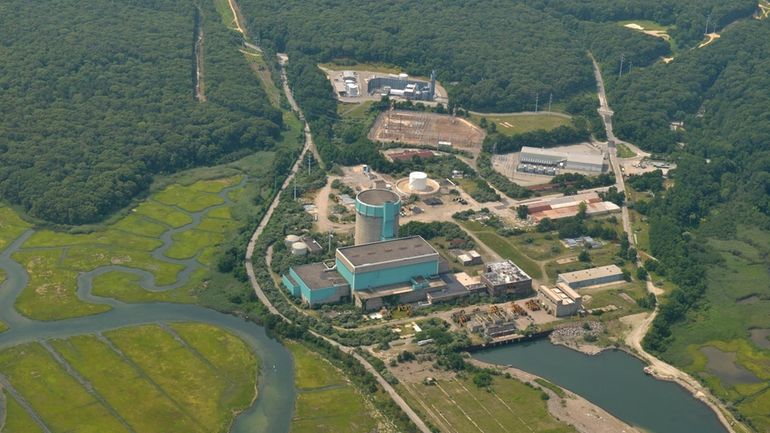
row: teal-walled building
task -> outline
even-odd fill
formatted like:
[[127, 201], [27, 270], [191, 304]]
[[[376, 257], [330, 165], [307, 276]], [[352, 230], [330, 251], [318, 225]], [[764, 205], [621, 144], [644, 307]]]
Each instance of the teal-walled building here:
[[329, 268], [322, 263], [314, 263], [290, 268], [288, 274], [282, 275], [282, 281], [287, 290], [295, 297], [300, 297], [307, 303], [312, 306], [327, 303], [336, 303], [350, 297], [350, 286], [333, 268]]
[[368, 310], [380, 308], [385, 302], [385, 298], [404, 303], [424, 300], [430, 292], [443, 289], [445, 285], [438, 275], [440, 271], [440, 257], [437, 251], [420, 236], [368, 243], [337, 249], [333, 269], [321, 263], [293, 267], [283, 278], [283, 284], [292, 295], [301, 297], [309, 305], [339, 302], [352, 297], [360, 307]]

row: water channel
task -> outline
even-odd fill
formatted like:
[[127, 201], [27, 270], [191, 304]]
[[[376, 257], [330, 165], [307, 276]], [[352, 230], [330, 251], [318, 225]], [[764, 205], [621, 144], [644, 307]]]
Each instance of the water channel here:
[[[109, 304], [112, 310], [95, 315], [48, 322], [32, 320], [21, 315], [14, 308], [15, 299], [28, 283], [29, 276], [24, 268], [11, 257], [35, 231], [29, 230], [0, 253], [0, 268], [6, 272], [6, 279], [0, 286], [0, 319], [9, 326], [8, 330], [0, 334], [0, 350], [16, 345], [54, 338], [65, 338], [78, 335], [99, 333], [123, 327], [163, 322], [187, 321], [205, 323], [223, 328], [242, 338], [262, 361], [260, 375], [258, 379], [258, 397], [250, 407], [237, 416], [230, 431], [234, 433], [283, 433], [289, 431], [295, 398], [293, 362], [289, 351], [275, 340], [267, 336], [264, 328], [240, 318], [198, 306], [168, 303], [151, 303], [129, 304], [91, 294], [93, 276], [113, 270], [133, 273], [141, 277], [141, 286], [148, 290], [166, 290], [183, 285], [199, 264], [195, 258], [182, 261], [170, 259], [163, 254], [170, 247], [172, 234], [193, 228], [199, 224], [203, 214], [225, 204], [210, 207], [199, 212], [187, 212], [194, 220], [183, 228], [171, 229], [161, 237], [163, 245], [152, 254], [156, 259], [185, 264], [185, 269], [179, 274], [177, 284], [164, 287], [155, 287], [153, 275], [145, 271], [119, 266], [105, 266], [90, 272], [80, 274], [78, 280], [78, 296], [89, 302]], [[241, 184], [220, 191], [220, 196], [229, 204], [227, 193]]]
[[711, 409], [677, 384], [652, 378], [643, 372], [644, 364], [636, 358], [624, 352], [616, 350], [605, 351], [592, 357], [562, 346], [553, 345], [547, 339], [532, 342], [495, 348], [475, 353], [474, 358], [489, 363], [512, 366], [547, 379], [589, 400], [625, 422], [642, 430], [654, 433], [680, 433], [687, 432], [710, 433], [727, 433], [725, 428]]

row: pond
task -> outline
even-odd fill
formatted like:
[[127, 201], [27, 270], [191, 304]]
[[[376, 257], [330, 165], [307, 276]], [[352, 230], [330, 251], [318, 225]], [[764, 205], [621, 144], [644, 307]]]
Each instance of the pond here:
[[675, 383], [657, 380], [643, 372], [644, 364], [636, 358], [622, 351], [608, 350], [592, 357], [561, 346], [552, 345], [547, 339], [485, 350], [473, 354], [474, 358], [489, 363], [511, 366], [545, 378], [591, 401], [626, 423], [652, 433], [679, 433], [683, 432], [720, 433], [728, 432], [711, 409]]

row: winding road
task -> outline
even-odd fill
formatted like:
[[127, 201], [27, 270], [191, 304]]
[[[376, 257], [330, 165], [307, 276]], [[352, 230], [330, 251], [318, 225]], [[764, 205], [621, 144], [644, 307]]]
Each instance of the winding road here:
[[[688, 374], [646, 352], [642, 344], [643, 339], [653, 322], [659, 311], [659, 306], [656, 306], [655, 310], [645, 318], [637, 323], [626, 336], [625, 342], [639, 357], [649, 364], [651, 373], [660, 379], [674, 381], [690, 391], [697, 398], [703, 401], [715, 412], [725, 428], [732, 433], [737, 433], [734, 427], [735, 421], [726, 419], [725, 413], [729, 413], [709, 390]], [[595, 77], [597, 84], [597, 92], [600, 103], [598, 111], [604, 123], [608, 140], [608, 149], [611, 165], [616, 177], [616, 185], [619, 191], [624, 192], [626, 188], [617, 155], [616, 143], [622, 143], [627, 144], [614, 135], [612, 120], [614, 112], [610, 109], [600, 68], [594, 57], [590, 55], [593, 65]], [[630, 245], [635, 246], [634, 238], [632, 234], [628, 209], [625, 203], [622, 207], [622, 214], [623, 226], [628, 236]], [[662, 294], [661, 290], [655, 287], [649, 279], [647, 283], [647, 290], [656, 295]]]
[[[312, 152], [315, 148], [309, 124], [305, 121], [304, 131], [305, 135], [305, 144], [301, 153], [267, 211], [252, 236], [248, 245], [245, 260], [245, 265], [250, 282], [259, 300], [267, 307], [269, 311], [288, 323], [292, 323], [290, 319], [285, 316], [273, 305], [256, 279], [254, 269], [253, 258], [256, 244], [269, 222], [275, 210], [280, 203], [281, 192], [288, 188], [301, 166], [308, 151]], [[323, 339], [340, 350], [353, 356], [370, 372], [395, 403], [403, 410], [414, 424], [424, 433], [432, 433], [427, 425], [396, 391], [365, 358], [358, 354], [352, 347], [344, 346], [329, 338], [314, 331], [308, 331], [315, 336]], [[304, 122], [304, 116], [295, 101], [285, 73], [285, 65], [288, 61], [288, 57], [284, 54], [280, 54], [279, 58], [282, 69], [281, 74], [283, 87], [290, 105]]]

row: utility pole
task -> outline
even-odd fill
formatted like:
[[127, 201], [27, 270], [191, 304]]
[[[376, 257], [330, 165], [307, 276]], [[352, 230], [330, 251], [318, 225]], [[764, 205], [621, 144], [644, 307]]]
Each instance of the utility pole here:
[[294, 201], [298, 200], [297, 199], [297, 190], [296, 181], [294, 181], [293, 184], [293, 193]]
[[551, 108], [552, 104], [553, 95], [551, 92], [549, 96], [548, 110], [549, 114], [551, 112]]
[[621, 54], [620, 65], [618, 78], [621, 78], [622, 76], [624, 61], [625, 59], [624, 54]]
[[539, 91], [536, 95], [535, 108], [535, 110], [536, 114], [538, 112], [539, 98]]
[[708, 34], [709, 33], [708, 30], [709, 29], [711, 13], [708, 14], [705, 29], [704, 36]]
[[328, 234], [328, 252], [331, 252], [332, 241], [333, 235], [332, 230], [330, 227]]

